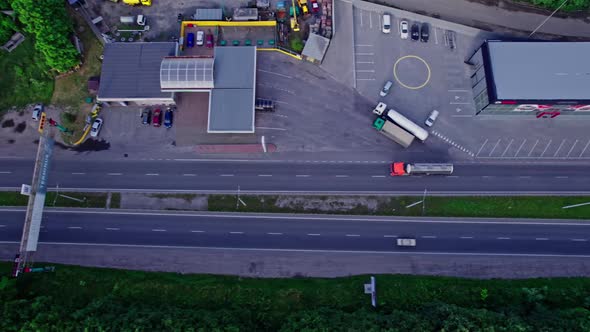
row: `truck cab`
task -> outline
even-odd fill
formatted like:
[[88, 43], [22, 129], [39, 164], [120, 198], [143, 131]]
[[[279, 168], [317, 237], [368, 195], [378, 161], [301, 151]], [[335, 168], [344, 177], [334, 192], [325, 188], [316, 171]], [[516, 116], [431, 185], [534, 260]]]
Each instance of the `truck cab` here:
[[381, 102], [378, 103], [378, 104], [372, 112], [375, 114], [379, 115], [383, 115], [385, 112], [387, 108], [387, 106], [385, 103]]
[[390, 175], [393, 176], [403, 176], [410, 175], [406, 172], [405, 168], [405, 164], [402, 162], [394, 162], [396, 163], [392, 163], [390, 167]]

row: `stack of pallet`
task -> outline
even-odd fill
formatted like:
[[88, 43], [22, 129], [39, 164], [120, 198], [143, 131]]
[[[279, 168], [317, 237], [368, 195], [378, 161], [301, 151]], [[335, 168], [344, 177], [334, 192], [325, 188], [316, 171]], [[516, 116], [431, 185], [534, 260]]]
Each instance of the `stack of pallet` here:
[[322, 0], [322, 14], [320, 20], [320, 27], [321, 35], [327, 38], [331, 38], [332, 34], [332, 0]]

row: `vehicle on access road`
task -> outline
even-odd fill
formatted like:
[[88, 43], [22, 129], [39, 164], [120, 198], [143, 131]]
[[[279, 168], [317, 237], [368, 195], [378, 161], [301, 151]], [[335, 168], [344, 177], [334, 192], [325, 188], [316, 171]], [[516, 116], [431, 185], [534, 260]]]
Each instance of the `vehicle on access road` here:
[[44, 105], [42, 104], [36, 104], [34, 107], [32, 115], [32, 119], [36, 121], [38, 121], [44, 111]]
[[435, 110], [433, 110], [430, 114], [428, 118], [425, 121], [425, 125], [429, 127], [432, 127], [434, 123], [438, 117], [439, 113], [439, 111]]
[[91, 128], [90, 135], [92, 137], [96, 137], [98, 136], [103, 124], [103, 119], [101, 118], [96, 118], [93, 123]]
[[380, 92], [380, 96], [383, 97], [387, 96], [393, 84], [393, 82], [391, 81], [387, 81], [384, 86]]
[[397, 246], [404, 247], [415, 247], [416, 245], [416, 239], [414, 238], [398, 238], [396, 242]]

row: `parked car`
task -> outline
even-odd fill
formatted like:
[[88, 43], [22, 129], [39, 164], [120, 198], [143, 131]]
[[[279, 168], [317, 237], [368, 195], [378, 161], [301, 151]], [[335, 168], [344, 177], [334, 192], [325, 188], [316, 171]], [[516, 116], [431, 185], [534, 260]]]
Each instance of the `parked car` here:
[[160, 127], [161, 125], [161, 111], [160, 109], [156, 109], [153, 114], [152, 121], [154, 127]]
[[408, 38], [409, 30], [409, 25], [407, 21], [406, 20], [402, 20], [400, 23], [400, 35], [401, 39], [406, 39]]
[[388, 34], [391, 32], [391, 15], [387, 14], [383, 14], [382, 23], [382, 32]]
[[44, 105], [42, 104], [36, 104], [34, 107], [32, 115], [32, 119], [36, 121], [37, 121], [40, 119], [41, 115], [44, 111]]
[[320, 11], [320, 7], [317, 0], [310, 0], [311, 5], [311, 9], [313, 13], [318, 13]]
[[411, 27], [411, 39], [414, 41], [418, 41], [420, 37], [420, 27], [418, 23], [414, 23]]
[[146, 108], [146, 109], [143, 110], [141, 116], [143, 126], [144, 125], [149, 125], [151, 121], [151, 110]]
[[196, 41], [196, 45], [199, 46], [203, 46], [204, 42], [204, 31], [200, 30], [198, 32], [197, 30]]
[[92, 137], [96, 137], [98, 136], [103, 124], [103, 119], [101, 118], [96, 118], [93, 123], [91, 128], [90, 135]]
[[188, 33], [187, 36], [187, 40], [186, 45], [189, 49], [190, 48], [194, 47], [195, 41], [195, 37], [194, 33]]
[[206, 36], [206, 47], [209, 48], [213, 48], [214, 44], [214, 39], [213, 34], [209, 33]]
[[425, 124], [426, 126], [430, 127], [433, 125], [437, 118], [439, 114], [439, 111], [435, 110], [433, 110], [430, 114], [428, 118], [426, 119]]
[[423, 42], [427, 42], [429, 38], [429, 24], [425, 22], [423, 22], [420, 31], [421, 31], [420, 36], [420, 40]]
[[383, 97], [385, 97], [389, 92], [393, 84], [393, 82], [391, 81], [387, 81], [384, 86], [380, 92], [380, 96]]
[[183, 21], [183, 14], [181, 13], [180, 12], [177, 16], [177, 22], [179, 23]]
[[164, 118], [164, 125], [166, 128], [170, 128], [172, 127], [173, 119], [173, 112], [171, 108], [168, 108], [165, 113]]

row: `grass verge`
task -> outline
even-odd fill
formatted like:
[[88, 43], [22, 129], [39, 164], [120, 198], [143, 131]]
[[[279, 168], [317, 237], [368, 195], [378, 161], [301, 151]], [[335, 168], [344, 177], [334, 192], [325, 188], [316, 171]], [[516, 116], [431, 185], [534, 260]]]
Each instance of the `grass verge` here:
[[[59, 194], [55, 192], [48, 192], [46, 197], [45, 206], [48, 207], [69, 207], [92, 208], [106, 208], [107, 193], [82, 193], [60, 192]], [[20, 192], [0, 192], [0, 206], [26, 206], [28, 203], [28, 196], [21, 195]], [[120, 194], [113, 194], [110, 206], [114, 208], [113, 204], [120, 206]]]
[[427, 197], [424, 211], [422, 204], [411, 205], [423, 199], [419, 197], [391, 197], [371, 196], [351, 197], [327, 196], [307, 196], [303, 197], [283, 196], [271, 196], [239, 195], [243, 203], [237, 204], [237, 197], [233, 195], [209, 195], [208, 200], [209, 211], [305, 213], [328, 213], [406, 216], [472, 217], [540, 218], [585, 219], [590, 219], [590, 205], [581, 206], [563, 210], [564, 206], [590, 202], [589, 196], [566, 197], [540, 196], [529, 197]]
[[10, 53], [4, 51], [0, 51], [0, 114], [3, 111], [12, 107], [21, 107], [33, 103], [49, 103], [54, 89], [54, 80], [49, 68], [45, 63], [45, 60], [41, 54], [34, 49], [34, 39], [31, 35], [26, 35], [26, 40]]
[[[0, 283], [0, 330], [78, 330], [82, 328], [94, 330], [172, 331], [191, 330], [198, 326], [199, 330], [288, 331], [569, 331], [587, 331], [590, 321], [590, 278], [569, 278], [514, 280], [473, 280], [457, 278], [391, 275], [376, 275], [378, 305], [376, 309], [370, 307], [370, 296], [363, 294], [363, 284], [369, 281], [367, 276], [327, 279], [298, 278], [290, 279], [260, 279], [204, 275], [186, 275], [65, 266], [57, 266], [55, 273], [26, 274], [17, 280], [3, 279]], [[10, 263], [0, 263], [0, 274], [7, 275], [11, 267]]]

